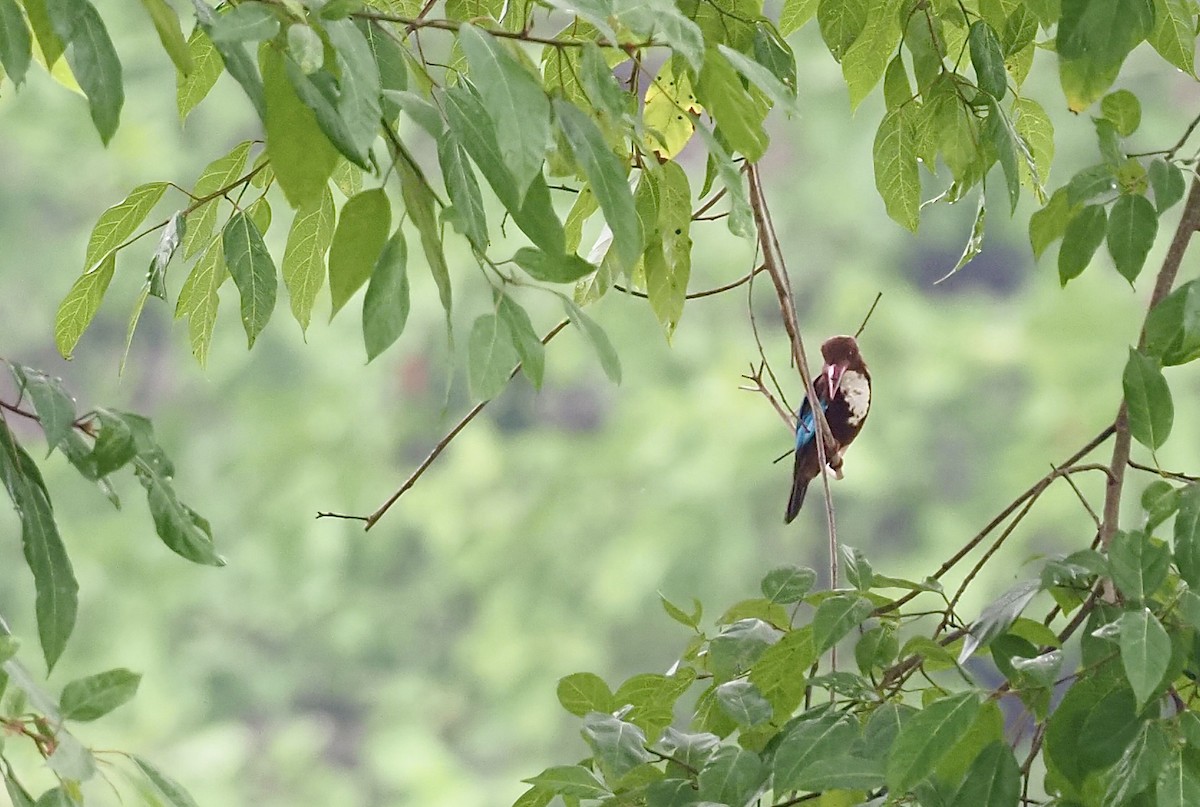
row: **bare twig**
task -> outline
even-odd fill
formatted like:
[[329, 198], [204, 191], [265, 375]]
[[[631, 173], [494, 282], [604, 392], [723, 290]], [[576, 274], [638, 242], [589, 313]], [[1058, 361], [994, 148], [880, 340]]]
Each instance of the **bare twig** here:
[[[659, 46], [661, 43], [650, 40], [634, 43], [613, 43], [606, 40], [562, 39], [538, 35], [526, 30], [514, 31], [488, 26], [485, 30], [494, 37], [511, 39], [552, 46], [558, 48], [581, 48], [592, 42], [603, 48], [640, 49]], [[361, 19], [388, 22], [404, 25], [408, 34], [419, 29], [429, 28], [457, 32], [463, 23], [455, 20], [435, 18], [434, 19], [409, 17], [372, 11], [354, 11], [350, 16]]]
[[753, 386], [742, 385], [739, 389], [762, 394], [773, 407], [787, 426], [794, 431], [795, 427], [795, 418], [791, 411], [783, 406], [778, 399], [766, 386], [763, 379], [763, 374], [766, 367], [766, 362], [762, 361], [757, 369], [751, 364], [750, 374], [745, 374], [741, 377], [752, 383]]
[[1200, 476], [1195, 476], [1182, 473], [1169, 471], [1145, 465], [1130, 459], [1128, 462], [1129, 467], [1154, 474], [1164, 478], [1171, 479], [1183, 482], [1200, 482]]
[[[331, 518], [353, 520], [360, 520], [365, 522], [364, 530], [370, 530], [399, 499], [402, 495], [415, 485], [418, 480], [465, 427], [478, 416], [492, 399], [488, 399], [478, 403], [438, 442], [422, 462], [390, 497], [372, 513], [367, 516], [350, 515], [327, 512], [319, 512], [316, 518]], [[563, 320], [556, 325], [540, 340], [543, 345], [547, 344], [569, 324], [569, 320]], [[511, 372], [509, 378], [513, 378], [520, 372], [522, 364], [518, 363]]]
[[[737, 288], [749, 282], [755, 275], [764, 270], [765, 266], [760, 265], [745, 275], [727, 284], [698, 292], [685, 294], [685, 299], [699, 299], [717, 295]], [[644, 292], [634, 289], [625, 287], [619, 284], [614, 284], [613, 288], [625, 294], [645, 299], [649, 296]]]
[[882, 296], [882, 292], [878, 292], [863, 321], [855, 333], [853, 338], [857, 339], [861, 335], [869, 321], [869, 320]]
[[[1193, 234], [1200, 226], [1200, 177], [1193, 177], [1192, 183], [1182, 215], [1156, 281], [1147, 309], [1138, 343], [1138, 350], [1144, 349], [1147, 339], [1145, 324], [1151, 310], [1170, 293], [1184, 255]], [[1122, 399], [1114, 423], [1116, 435], [1110, 467], [1111, 475], [1106, 491], [1101, 532], [1101, 551], [1107, 551], [1118, 526], [1121, 496], [1123, 488], [1125, 470], [1130, 458], [1131, 440], [1126, 403]]]

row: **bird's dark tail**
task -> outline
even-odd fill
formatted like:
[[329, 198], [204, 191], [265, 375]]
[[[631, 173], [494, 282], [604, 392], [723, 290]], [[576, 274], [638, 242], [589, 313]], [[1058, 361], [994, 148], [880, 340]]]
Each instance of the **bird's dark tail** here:
[[810, 480], [799, 474], [797, 474], [794, 479], [791, 494], [788, 502], [784, 520], [785, 524], [790, 523], [796, 518], [803, 504], [806, 493]]
[[785, 523], [790, 523], [796, 518], [803, 504], [809, 483], [820, 473], [819, 464], [814, 445], [810, 443], [796, 457], [793, 470], [793, 484], [785, 515]]

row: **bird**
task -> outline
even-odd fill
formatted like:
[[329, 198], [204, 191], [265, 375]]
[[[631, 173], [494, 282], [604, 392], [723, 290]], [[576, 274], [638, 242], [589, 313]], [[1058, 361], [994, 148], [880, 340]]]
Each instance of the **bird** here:
[[[828, 466], [841, 479], [842, 457], [847, 447], [859, 433], [869, 412], [871, 397], [871, 378], [854, 337], [841, 335], [829, 338], [820, 346], [824, 364], [820, 374], [813, 379], [813, 387], [832, 436], [833, 446], [827, 446], [826, 457]], [[785, 523], [793, 522], [801, 509], [809, 483], [821, 473], [817, 442], [817, 424], [807, 396], [797, 413], [796, 442], [792, 487], [785, 514]]]

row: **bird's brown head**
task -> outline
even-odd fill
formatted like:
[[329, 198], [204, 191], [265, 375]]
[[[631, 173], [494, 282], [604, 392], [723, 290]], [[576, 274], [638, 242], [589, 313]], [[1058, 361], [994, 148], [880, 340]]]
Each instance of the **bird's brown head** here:
[[821, 345], [821, 351], [825, 362], [830, 365], [836, 365], [846, 368], [858, 368], [865, 365], [858, 348], [856, 340], [850, 336], [841, 335], [829, 338]]

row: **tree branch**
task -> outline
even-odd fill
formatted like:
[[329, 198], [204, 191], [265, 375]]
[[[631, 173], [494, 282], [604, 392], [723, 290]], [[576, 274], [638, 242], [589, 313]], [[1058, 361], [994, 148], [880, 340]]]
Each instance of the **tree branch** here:
[[[1200, 226], [1200, 177], [1193, 177], [1192, 183], [1182, 215], [1156, 281], [1155, 286], [1148, 304], [1137, 346], [1139, 351], [1144, 349], [1146, 341], [1145, 325], [1151, 310], [1169, 294], [1173, 286], [1181, 263], [1192, 236]], [[1131, 441], [1126, 402], [1122, 399], [1114, 423], [1116, 437], [1110, 467], [1111, 474], [1106, 489], [1100, 540], [1101, 551], [1107, 551], [1117, 530], [1125, 471], [1130, 459]]]

